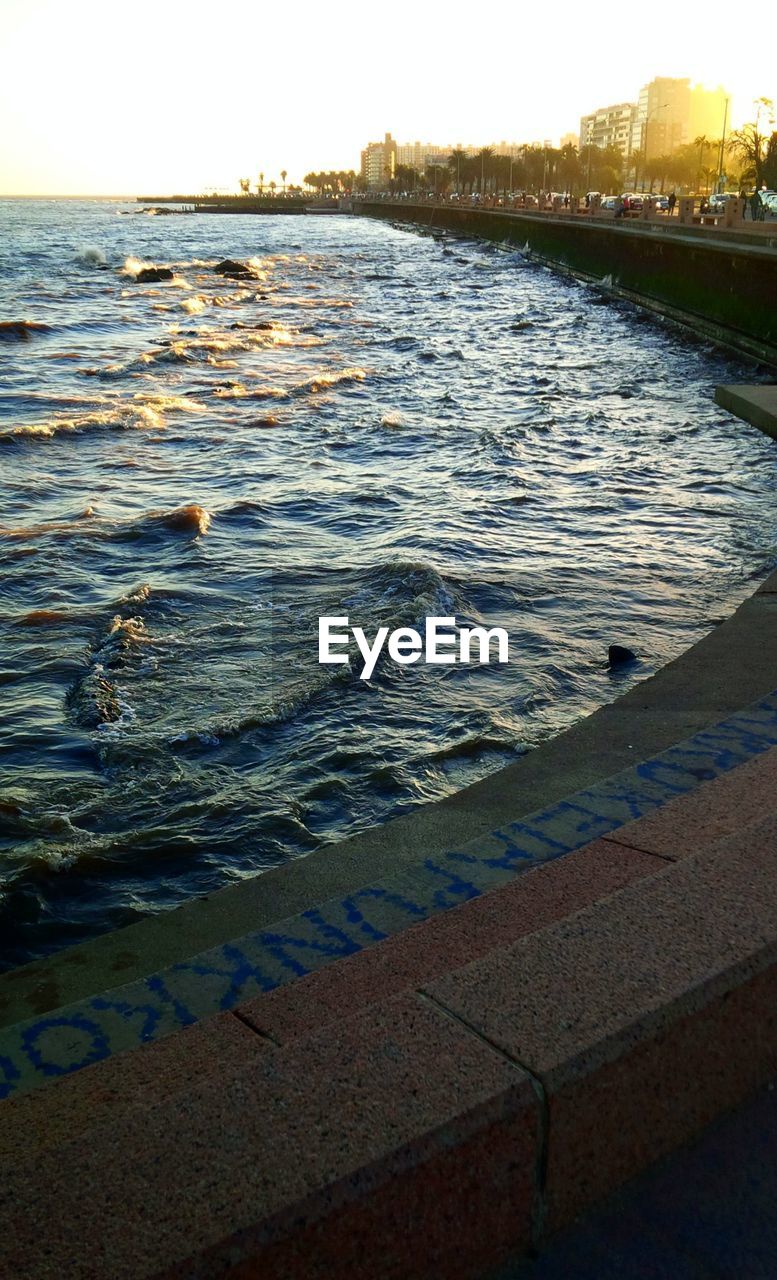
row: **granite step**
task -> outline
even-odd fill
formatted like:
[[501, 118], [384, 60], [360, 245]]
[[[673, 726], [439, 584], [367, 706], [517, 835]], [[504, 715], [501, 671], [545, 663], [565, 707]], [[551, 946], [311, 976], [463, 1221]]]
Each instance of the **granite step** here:
[[[323, 1018], [306, 1017], [304, 1004], [271, 1024], [276, 1043], [250, 1029], [268, 1015], [247, 1005], [217, 1021], [150, 1047], [144, 1065], [136, 1052], [90, 1068], [61, 1084], [7, 1104], [17, 1141], [6, 1145], [0, 1195], [0, 1273], [24, 1280], [46, 1277], [284, 1277], [475, 1277], [526, 1249], [749, 1096], [777, 1073], [777, 818], [769, 816], [677, 860], [599, 841], [508, 886], [445, 914], [473, 941], [387, 962], [388, 982], [363, 985], [360, 997], [338, 1011], [314, 995], [312, 977], [286, 987], [287, 998], [308, 985], [308, 1008], [326, 1007]], [[25, 1126], [25, 1108], [51, 1106], [62, 1088], [92, 1091], [77, 1107], [69, 1098], [52, 1130], [41, 1117]], [[597, 875], [599, 891], [582, 902], [578, 885]], [[24, 1148], [24, 1130], [40, 1134], [37, 1147]], [[467, 913], [492, 905], [492, 923]], [[125, 1088], [134, 1101], [119, 1108], [115, 1095]], [[336, 966], [345, 977], [358, 955]]]

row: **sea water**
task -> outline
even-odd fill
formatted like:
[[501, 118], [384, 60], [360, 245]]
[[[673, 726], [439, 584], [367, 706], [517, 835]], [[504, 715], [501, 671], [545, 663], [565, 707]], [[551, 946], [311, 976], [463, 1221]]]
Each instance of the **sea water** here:
[[[517, 251], [354, 217], [148, 216], [127, 202], [0, 201], [0, 964], [10, 966], [267, 869], [481, 779], [645, 677], [697, 640], [738, 603], [775, 561], [777, 445], [714, 406], [714, 385], [755, 376], [736, 361], [588, 286], [557, 276]], [[509, 632], [508, 664], [401, 665], [380, 659], [369, 680], [359, 680], [360, 664], [318, 664], [318, 619], [342, 614], [367, 630], [423, 627], [429, 615]], [[635, 649], [639, 664], [610, 672], [605, 657], [612, 641]], [[136, 276], [147, 265], [169, 266], [172, 280], [142, 284]], [[247, 275], [226, 277], [213, 270], [226, 257], [246, 263]]]

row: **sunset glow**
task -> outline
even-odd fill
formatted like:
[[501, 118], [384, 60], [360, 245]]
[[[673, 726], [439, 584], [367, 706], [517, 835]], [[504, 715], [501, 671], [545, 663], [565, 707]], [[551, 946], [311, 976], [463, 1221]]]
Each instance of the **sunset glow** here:
[[635, 100], [641, 86], [655, 76], [685, 77], [730, 92], [733, 126], [748, 118], [755, 96], [777, 96], [772, 41], [753, 38], [752, 24], [733, 22], [730, 6], [682, 4], [650, 12], [609, 5], [556, 4], [552, 10], [500, 4], [483, 14], [457, 2], [443, 8], [408, 3], [366, 7], [349, 0], [274, 9], [236, 0], [219, 7], [176, 0], [140, 0], [130, 8], [83, 0], [64, 5], [53, 0], [5, 0], [0, 10], [0, 192], [7, 193], [110, 194], [219, 188], [235, 191], [239, 175], [264, 173], [267, 180], [298, 182], [311, 167], [358, 168], [360, 147], [389, 130], [400, 140], [426, 139], [480, 145], [504, 138], [521, 142], [559, 138], [578, 129], [580, 116], [605, 103]]

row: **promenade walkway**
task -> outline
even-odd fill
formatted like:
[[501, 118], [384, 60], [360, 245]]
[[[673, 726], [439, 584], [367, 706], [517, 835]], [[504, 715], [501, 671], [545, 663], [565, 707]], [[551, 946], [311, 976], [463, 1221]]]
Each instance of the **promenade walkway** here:
[[662, 1161], [617, 1192], [584, 1219], [552, 1240], [537, 1259], [507, 1266], [496, 1280], [774, 1280], [777, 1253], [777, 1089], [772, 1083], [744, 1105], [710, 1126], [698, 1140]]
[[777, 211], [764, 208], [764, 217], [754, 220], [748, 210], [744, 216], [704, 210], [700, 198], [686, 198], [671, 211], [652, 206], [628, 211], [625, 215], [617, 216], [615, 210], [594, 205], [586, 206], [581, 197], [566, 203], [558, 198], [543, 205], [535, 199], [486, 197], [480, 198], [415, 194], [404, 196], [372, 193], [354, 198], [352, 204], [358, 207], [360, 203], [382, 203], [399, 207], [412, 206], [445, 209], [494, 212], [509, 215], [562, 218], [580, 222], [612, 224], [620, 228], [637, 228], [675, 232], [697, 232], [708, 236], [716, 231], [726, 238], [738, 237], [743, 240], [774, 242], [777, 237]]
[[[158, 1276], [442, 1278], [523, 1274], [521, 1261], [627, 1182], [777, 1078], [777, 692], [764, 692], [749, 705], [709, 722], [689, 736], [534, 812], [448, 847], [335, 899], [137, 979], [0, 1030], [0, 1060], [7, 1098], [0, 1106], [0, 1274], [19, 1280]], [[724, 705], [750, 678], [736, 668], [749, 647], [761, 682], [777, 667], [777, 574], [719, 632], [699, 646], [711, 705]], [[651, 705], [650, 693], [624, 698], [636, 739], [657, 730], [640, 722]], [[675, 688], [676, 724], [683, 723], [682, 687], [670, 669], [655, 685]], [[708, 1274], [749, 1276], [727, 1269], [730, 1250]], [[583, 1256], [578, 1269], [546, 1274], [588, 1277]]]

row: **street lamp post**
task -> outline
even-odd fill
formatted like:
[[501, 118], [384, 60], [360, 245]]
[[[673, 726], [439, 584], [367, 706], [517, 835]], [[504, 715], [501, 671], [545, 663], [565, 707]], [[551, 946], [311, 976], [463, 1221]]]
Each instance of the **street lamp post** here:
[[723, 125], [723, 130], [719, 149], [718, 166], [718, 171], [716, 185], [716, 192], [721, 193], [723, 185], [723, 169], [725, 145], [727, 126], [729, 105], [730, 99], [727, 97], [725, 101]]

